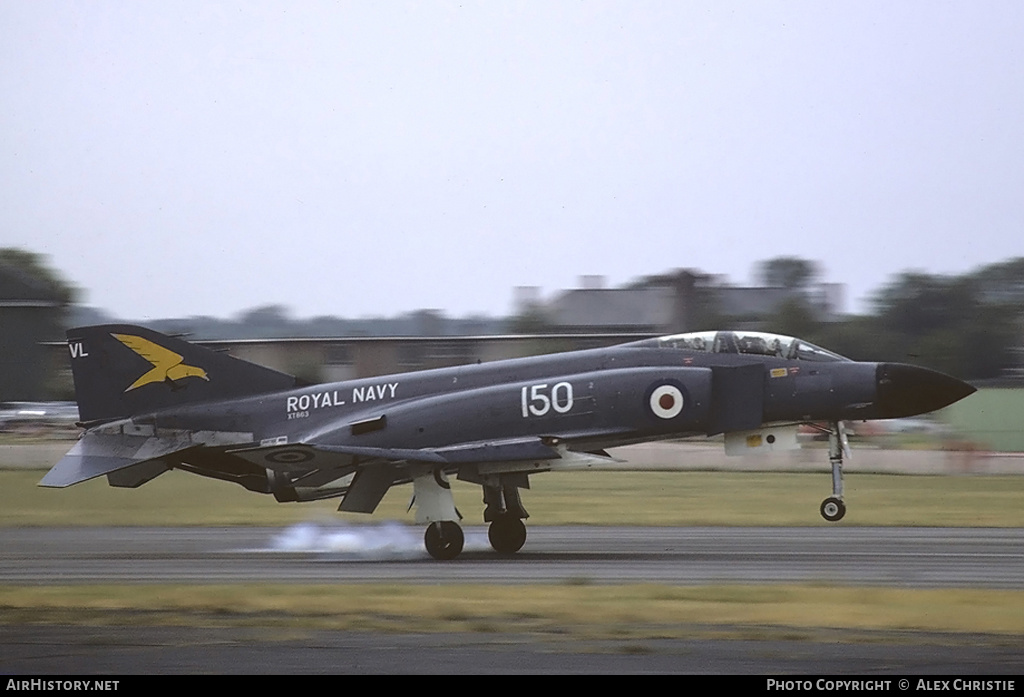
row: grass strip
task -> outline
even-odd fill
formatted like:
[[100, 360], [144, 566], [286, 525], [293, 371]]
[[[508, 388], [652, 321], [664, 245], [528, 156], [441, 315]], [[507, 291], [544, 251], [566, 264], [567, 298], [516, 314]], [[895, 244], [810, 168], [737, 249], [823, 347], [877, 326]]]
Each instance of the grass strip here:
[[[819, 503], [831, 492], [830, 474], [773, 472], [581, 472], [542, 474], [531, 479], [532, 489], [522, 492], [532, 525], [577, 524], [694, 526], [704, 525], [827, 526], [818, 514]], [[412, 485], [393, 487], [373, 516], [336, 513], [337, 500], [280, 504], [270, 496], [249, 492], [236, 485], [173, 471], [137, 489], [112, 489], [102, 477], [67, 489], [44, 489], [36, 486], [42, 471], [0, 471], [0, 526], [150, 525], [157, 526], [287, 525], [305, 521], [344, 519], [356, 522], [413, 519], [407, 512]], [[1024, 527], [1024, 476], [915, 476], [854, 473], [846, 477], [847, 517], [838, 525]], [[466, 517], [466, 524], [480, 524], [483, 507], [480, 487], [457, 481], [452, 484], [457, 506]]]
[[1003, 636], [1008, 643], [1024, 643], [1024, 591], [957, 589], [906, 589], [804, 585], [679, 587], [659, 585], [586, 586], [573, 584], [509, 587], [460, 584], [443, 586], [250, 584], [193, 586], [171, 585], [123, 586], [106, 585], [27, 587], [0, 586], [0, 624], [24, 623], [144, 626], [253, 626], [282, 628], [411, 632], [464, 632], [561, 634], [589, 638], [683, 638], [717, 627], [728, 635], [747, 637], [779, 632], [796, 637], [822, 630], [965, 633]]

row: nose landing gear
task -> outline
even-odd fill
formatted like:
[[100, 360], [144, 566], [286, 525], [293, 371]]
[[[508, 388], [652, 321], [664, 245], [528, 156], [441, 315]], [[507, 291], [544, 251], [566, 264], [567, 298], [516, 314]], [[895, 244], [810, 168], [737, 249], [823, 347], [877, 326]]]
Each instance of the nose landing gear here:
[[820, 512], [823, 518], [828, 521], [833, 522], [840, 520], [845, 516], [845, 505], [841, 499], [834, 497], [829, 497], [823, 501], [820, 508]]
[[846, 509], [843, 499], [843, 490], [842, 467], [844, 452], [848, 452], [849, 447], [845, 429], [842, 422], [829, 422], [828, 426], [829, 444], [829, 455], [832, 473], [833, 495], [823, 501], [820, 507], [820, 513], [825, 520], [832, 522], [840, 521], [844, 516]]

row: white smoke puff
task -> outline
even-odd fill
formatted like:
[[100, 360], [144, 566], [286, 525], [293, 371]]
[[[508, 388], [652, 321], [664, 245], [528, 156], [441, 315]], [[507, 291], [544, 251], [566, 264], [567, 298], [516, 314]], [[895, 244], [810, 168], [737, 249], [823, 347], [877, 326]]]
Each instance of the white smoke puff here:
[[387, 559], [419, 557], [425, 554], [421, 538], [405, 526], [393, 521], [388, 521], [378, 525], [352, 526], [341, 523], [336, 527], [328, 529], [309, 523], [294, 525], [278, 533], [271, 541], [271, 548], [280, 551], [320, 553], [343, 558], [360, 559]]
[[293, 552], [314, 551], [321, 533], [319, 527], [314, 524], [303, 523], [303, 524], [294, 525], [276, 534], [271, 541], [271, 548], [277, 551], [289, 551]]
[[480, 551], [484, 551], [488, 552], [493, 551], [486, 532], [470, 532], [464, 530], [465, 539], [463, 551], [472, 551], [476, 552]]

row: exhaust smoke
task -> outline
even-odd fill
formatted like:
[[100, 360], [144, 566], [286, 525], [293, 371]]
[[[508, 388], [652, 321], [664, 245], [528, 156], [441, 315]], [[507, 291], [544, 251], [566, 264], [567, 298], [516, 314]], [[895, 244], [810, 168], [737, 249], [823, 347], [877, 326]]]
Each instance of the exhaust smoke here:
[[[297, 524], [284, 529], [271, 538], [270, 550], [281, 552], [301, 552], [327, 555], [332, 559], [362, 561], [367, 560], [388, 560], [429, 558], [424, 548], [422, 527], [410, 527], [394, 521], [387, 521], [373, 525], [350, 525], [343, 523], [335, 523], [328, 527], [312, 523]], [[485, 535], [475, 534], [466, 534], [465, 549], [491, 549]]]

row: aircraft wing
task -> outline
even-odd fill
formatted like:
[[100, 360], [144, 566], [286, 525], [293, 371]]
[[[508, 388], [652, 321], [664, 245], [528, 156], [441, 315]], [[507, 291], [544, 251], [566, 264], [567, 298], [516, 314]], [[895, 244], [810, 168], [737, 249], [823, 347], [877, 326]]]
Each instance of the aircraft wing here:
[[281, 500], [310, 500], [344, 496], [340, 510], [372, 512], [390, 486], [411, 481], [410, 467], [433, 466], [449, 471], [488, 474], [580, 466], [581, 458], [600, 458], [602, 462], [616, 462], [603, 454], [576, 453], [568, 447], [573, 438], [585, 442], [600, 434], [578, 433], [544, 437], [523, 437], [429, 448], [398, 448], [306, 443], [256, 445], [249, 434], [202, 433], [188, 431], [131, 435], [120, 432], [87, 432], [41, 480], [40, 486], [61, 488], [105, 475], [112, 486], [136, 487], [173, 468], [240, 483], [247, 488], [272, 492]]
[[274, 490], [281, 500], [308, 500], [343, 495], [339, 511], [372, 513], [391, 486], [412, 481], [412, 471], [419, 467], [433, 467], [448, 471], [457, 470], [472, 479], [491, 474], [536, 471], [564, 466], [568, 468], [581, 466], [581, 462], [609, 464], [617, 461], [603, 453], [573, 453], [557, 438], [525, 437], [431, 448], [391, 448], [348, 445], [306, 444], [287, 444], [238, 448], [227, 451], [232, 455], [280, 474], [283, 490]]
[[534, 436], [455, 444], [440, 447], [408, 448], [373, 447], [344, 444], [297, 443], [265, 446], [247, 446], [229, 449], [228, 453], [272, 470], [287, 471], [317, 469], [345, 464], [362, 465], [375, 461], [445, 465], [496, 463], [520, 461], [553, 460], [563, 458], [566, 448], [558, 445], [592, 441], [598, 437], [609, 437], [623, 435], [619, 433], [585, 431], [539, 437]]

